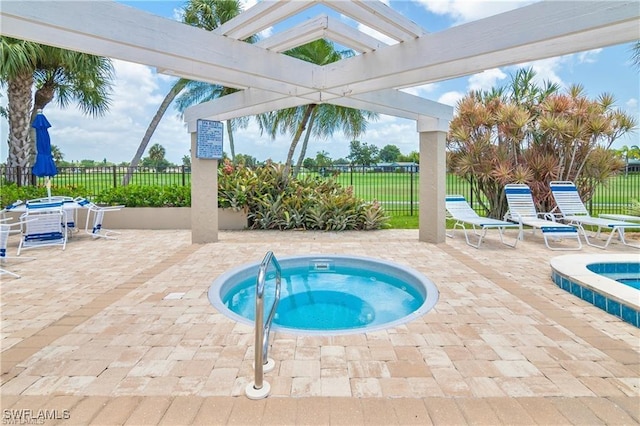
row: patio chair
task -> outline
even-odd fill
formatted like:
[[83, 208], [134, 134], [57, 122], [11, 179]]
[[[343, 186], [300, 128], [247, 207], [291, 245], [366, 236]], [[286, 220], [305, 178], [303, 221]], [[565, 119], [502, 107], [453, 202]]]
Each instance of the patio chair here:
[[74, 203], [74, 198], [69, 196], [52, 196], [50, 197], [46, 197], [28, 200], [27, 203], [40, 203], [63, 202], [63, 211], [65, 215], [66, 227], [70, 237], [73, 231], [78, 231], [77, 224], [77, 210], [72, 208], [65, 208], [66, 203]]
[[[125, 207], [124, 205], [112, 206], [99, 206], [83, 197], [78, 197], [73, 200], [80, 206], [88, 209], [85, 227], [85, 232], [95, 238], [115, 239], [110, 235], [115, 234], [119, 234], [119, 232], [103, 228], [103, 222], [105, 213], [113, 211], [118, 211]], [[92, 216], [93, 218], [93, 222], [91, 222]], [[90, 222], [92, 225], [90, 228]]]
[[[524, 184], [507, 184], [505, 187], [505, 193], [509, 209], [504, 218], [506, 220], [512, 221], [532, 228], [534, 235], [537, 228], [541, 231], [546, 247], [552, 250], [580, 250], [582, 246], [578, 231], [575, 227], [557, 222], [553, 219], [553, 215], [546, 213], [538, 213], [529, 187]], [[552, 246], [550, 241], [558, 241], [562, 239], [577, 239], [577, 246], [573, 247]], [[524, 233], [521, 229], [519, 238], [524, 239]]]
[[[4, 218], [0, 220], [0, 265], [4, 266], [7, 260], [14, 257], [8, 255], [7, 252], [8, 238], [11, 233], [15, 233], [15, 227], [19, 233], [21, 227], [26, 221], [7, 222], [12, 218]], [[0, 266], [0, 275], [8, 275], [12, 276], [16, 278], [20, 278], [20, 275], [2, 268]], [[21, 260], [31, 260], [34, 258], [27, 258], [21, 257]]]
[[34, 201], [26, 203], [26, 212], [20, 216], [20, 220], [24, 222], [21, 229], [22, 233], [17, 254], [20, 255], [21, 250], [38, 247], [60, 245], [64, 251], [67, 240], [66, 216], [63, 210], [62, 202], [46, 202]]
[[[445, 205], [449, 218], [455, 220], [454, 228], [460, 228], [463, 230], [467, 244], [475, 248], [479, 248], [483, 241], [489, 229], [498, 229], [501, 242], [506, 245], [515, 248], [520, 232], [518, 234], [513, 243], [508, 242], [504, 240], [503, 235], [506, 228], [518, 228], [522, 231], [522, 225], [515, 223], [496, 219], [481, 217], [475, 212], [462, 195], [447, 195], [445, 201]], [[468, 234], [466, 225], [472, 226], [473, 234], [478, 238], [476, 242], [471, 242]], [[446, 235], [452, 237], [453, 235], [448, 234]]]
[[[587, 244], [596, 248], [606, 249], [617, 232], [621, 242], [625, 245], [637, 248], [640, 248], [640, 246], [628, 243], [625, 239], [625, 230], [631, 228], [640, 229], [640, 224], [601, 217], [592, 217], [589, 213], [581, 199], [576, 186], [573, 182], [567, 181], [551, 181], [550, 187], [560, 215], [561, 220], [577, 227], [584, 237]], [[604, 244], [596, 244], [591, 241], [584, 226], [591, 226], [597, 228], [594, 238], [599, 239], [601, 232], [605, 229], [611, 230]]]

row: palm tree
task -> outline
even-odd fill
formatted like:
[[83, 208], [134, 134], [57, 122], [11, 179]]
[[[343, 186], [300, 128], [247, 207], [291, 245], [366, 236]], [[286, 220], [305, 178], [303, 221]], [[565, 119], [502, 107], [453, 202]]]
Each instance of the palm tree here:
[[632, 63], [639, 71], [640, 69], [640, 40], [639, 40], [634, 43], [633, 44], [631, 48], [632, 52], [631, 51], [632, 55], [631, 61], [632, 59]]
[[619, 149], [615, 151], [624, 157], [625, 161], [625, 178], [628, 174], [629, 164], [629, 159], [640, 158], [640, 149], [637, 145], [633, 145], [629, 147], [626, 144]]
[[[356, 137], [366, 130], [367, 119], [374, 119], [378, 117], [375, 113], [327, 104], [313, 104], [281, 110], [273, 114], [263, 115], [259, 120], [259, 124], [262, 130], [268, 132], [273, 138], [278, 132], [285, 133], [292, 132], [293, 138], [288, 153], [283, 172], [285, 176], [289, 175], [292, 165], [294, 152], [304, 132], [306, 132], [300, 156], [293, 174], [296, 176], [302, 164], [311, 133], [320, 137], [330, 137], [336, 129], [340, 128], [347, 136]], [[337, 51], [334, 45], [324, 39], [320, 39], [292, 49], [284, 53], [290, 56], [319, 65], [325, 65], [353, 55], [353, 51]]]
[[[191, 0], [183, 7], [183, 23], [210, 31], [214, 29], [241, 13], [243, 9], [241, 3], [236, 0]], [[171, 104], [184, 89], [191, 84], [197, 83], [186, 79], [179, 79], [170, 90], [163, 100], [151, 121], [130, 164], [129, 168], [122, 181], [123, 186], [128, 184], [135, 169], [139, 163], [145, 150], [162, 118]], [[230, 137], [230, 146], [233, 142], [232, 136]], [[227, 132], [231, 131], [229, 124]]]
[[153, 163], [157, 165], [161, 163], [164, 159], [166, 154], [166, 151], [164, 147], [159, 144], [154, 144], [149, 150], [149, 157], [153, 162]]
[[[84, 113], [93, 116], [103, 115], [108, 109], [110, 101], [109, 97], [114, 73], [111, 61], [106, 58], [75, 52], [7, 37], [0, 37], [0, 83], [7, 86], [9, 133], [8, 143], [9, 151], [7, 162], [7, 179], [22, 184], [28, 183], [27, 174], [18, 179], [17, 168], [28, 168], [33, 161], [35, 142], [30, 126], [38, 109], [42, 109], [55, 99], [60, 107], [65, 108], [74, 101]], [[35, 86], [35, 96], [32, 94]]]

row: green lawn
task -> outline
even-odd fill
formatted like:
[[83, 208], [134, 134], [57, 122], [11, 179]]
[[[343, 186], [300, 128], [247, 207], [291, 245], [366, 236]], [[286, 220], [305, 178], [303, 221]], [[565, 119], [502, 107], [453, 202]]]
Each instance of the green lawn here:
[[[357, 196], [368, 201], [377, 200], [383, 203], [392, 219], [392, 227], [397, 228], [417, 228], [419, 181], [419, 173], [397, 172], [392, 173], [355, 171], [339, 173], [335, 178], [342, 186], [352, 186]], [[612, 178], [607, 185], [598, 187], [593, 199], [588, 206], [594, 216], [603, 213], [625, 213], [633, 199], [640, 199], [640, 174], [636, 173], [626, 176], [622, 175]], [[72, 170], [63, 171], [52, 179], [53, 185], [83, 187], [90, 196], [114, 186], [120, 186], [126, 168], [96, 168], [79, 173]], [[190, 185], [190, 173], [182, 173], [178, 172], [163, 173], [135, 173], [130, 184], [145, 185]], [[446, 190], [447, 194], [460, 194], [470, 199], [469, 184], [456, 176], [447, 174]], [[311, 173], [314, 177], [320, 175]]]

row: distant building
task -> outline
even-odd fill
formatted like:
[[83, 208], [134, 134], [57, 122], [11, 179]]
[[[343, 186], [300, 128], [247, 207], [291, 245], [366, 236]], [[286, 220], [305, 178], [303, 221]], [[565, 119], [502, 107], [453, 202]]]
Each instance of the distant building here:
[[640, 160], [638, 159], [629, 159], [626, 166], [626, 172], [629, 173], [640, 173]]

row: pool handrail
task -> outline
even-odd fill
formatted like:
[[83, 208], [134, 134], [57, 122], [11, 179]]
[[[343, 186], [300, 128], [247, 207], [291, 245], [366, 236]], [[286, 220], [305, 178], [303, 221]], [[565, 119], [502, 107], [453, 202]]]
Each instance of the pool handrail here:
[[[268, 383], [264, 381], [264, 366], [269, 362], [268, 357], [269, 336], [273, 319], [280, 299], [281, 287], [281, 267], [272, 251], [268, 251], [259, 267], [256, 283], [255, 338], [254, 345], [255, 349], [254, 370], [254, 381], [247, 386], [245, 392], [250, 399], [260, 399], [265, 397], [269, 394], [270, 387]], [[272, 306], [266, 321], [263, 323], [264, 315], [264, 294], [267, 270], [271, 263], [274, 265], [276, 272], [275, 298]]]

